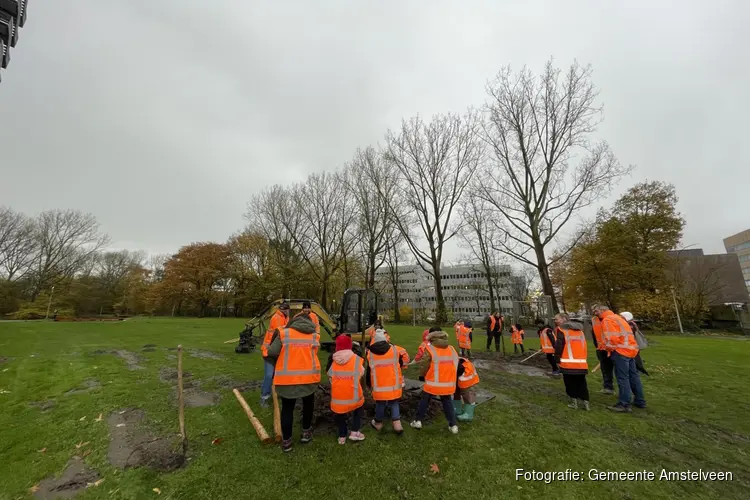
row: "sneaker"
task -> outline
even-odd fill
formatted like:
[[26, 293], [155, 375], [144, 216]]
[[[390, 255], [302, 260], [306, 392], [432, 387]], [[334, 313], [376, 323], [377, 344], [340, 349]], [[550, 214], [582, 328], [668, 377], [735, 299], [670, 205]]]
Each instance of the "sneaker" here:
[[570, 403], [567, 406], [572, 409], [578, 409], [578, 400], [576, 399], [570, 399]]
[[612, 389], [603, 388], [603, 389], [599, 391], [599, 392], [603, 394], [614, 395], [614, 390]]
[[586, 411], [590, 411], [590, 402], [588, 401], [583, 401], [584, 406], [583, 407], [584, 410]]
[[[365, 440], [365, 435], [360, 431], [352, 431], [349, 436], [350, 441], [361, 441]], [[339, 438], [342, 439], [344, 438]]]
[[647, 407], [647, 405], [646, 404], [640, 405], [633, 404], [635, 405], [632, 405], [636, 408], [642, 409], [646, 409]]
[[271, 398], [266, 398], [268, 397], [264, 398], [261, 398], [259, 404], [260, 407], [266, 409], [264, 408], [269, 408], [270, 405], [269, 400]]
[[400, 420], [394, 420], [392, 421], [392, 425], [394, 432], [398, 435], [404, 434], [403, 433], [403, 428]]
[[281, 443], [281, 449], [284, 453], [291, 452], [293, 449], [293, 444], [292, 439], [287, 439], [289, 440], [283, 440]]
[[346, 443], [346, 437], [339, 437], [338, 440], [338, 444], [341, 445], [345, 445]]
[[373, 419], [370, 423], [371, 427], [378, 431], [378, 432], [382, 430], [383, 426], [383, 423], [381, 422], [377, 422], [377, 421]]
[[301, 444], [306, 444], [312, 441], [313, 437], [312, 430], [312, 428], [308, 429], [303, 429], [302, 434], [300, 441]]
[[453, 434], [458, 434], [458, 432], [459, 430], [457, 425], [454, 425], [449, 427], [449, 431]]
[[410, 423], [410, 427], [417, 429], [421, 429], [422, 428], [422, 424], [421, 421], [415, 420]]
[[624, 406], [618, 403], [619, 404], [617, 404], [613, 406], [609, 406], [608, 409], [615, 412], [625, 413], [629, 413], [632, 412], [632, 408], [629, 406]]

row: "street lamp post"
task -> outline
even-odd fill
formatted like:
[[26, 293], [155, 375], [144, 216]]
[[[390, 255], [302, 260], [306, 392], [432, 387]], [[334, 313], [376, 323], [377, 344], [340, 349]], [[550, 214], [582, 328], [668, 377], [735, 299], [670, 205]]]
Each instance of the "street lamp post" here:
[[48, 305], [46, 313], [45, 319], [48, 319], [51, 306], [54, 290], [54, 286], [52, 286], [50, 292], [50, 296], [48, 301]]
[[670, 285], [670, 288], [673, 299], [675, 309], [679, 327], [681, 334], [684, 334], [683, 326], [682, 326], [678, 305], [675, 294], [674, 287]]

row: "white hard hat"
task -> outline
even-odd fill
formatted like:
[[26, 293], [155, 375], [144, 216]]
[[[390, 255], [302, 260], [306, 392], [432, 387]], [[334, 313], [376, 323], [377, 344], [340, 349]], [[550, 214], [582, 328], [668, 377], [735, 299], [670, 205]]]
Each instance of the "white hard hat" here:
[[620, 313], [621, 316], [622, 317], [627, 321], [631, 321], [633, 320], [633, 316], [632, 313], [628, 312], [624, 312]]

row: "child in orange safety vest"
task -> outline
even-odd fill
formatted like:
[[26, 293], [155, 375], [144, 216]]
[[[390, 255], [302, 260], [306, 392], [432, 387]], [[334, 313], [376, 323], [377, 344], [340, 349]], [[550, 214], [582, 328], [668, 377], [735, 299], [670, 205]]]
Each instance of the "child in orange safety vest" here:
[[390, 344], [386, 338], [385, 330], [377, 329], [367, 355], [368, 365], [366, 371], [366, 378], [367, 384], [372, 390], [372, 395], [375, 402], [375, 415], [370, 425], [378, 431], [382, 431], [386, 408], [390, 409], [392, 425], [394, 432], [399, 435], [403, 433], [403, 429], [400, 419], [400, 408], [399, 401], [402, 395], [404, 380], [402, 372], [403, 360], [398, 346]]
[[[419, 346], [416, 354], [412, 362], [412, 363], [416, 363], [420, 361], [425, 354], [427, 345], [429, 345], [428, 337], [430, 332], [434, 329], [427, 329], [423, 331], [422, 338], [422, 342]], [[436, 331], [440, 329], [438, 327]]]
[[476, 404], [476, 395], [474, 386], [478, 384], [480, 380], [476, 369], [472, 362], [468, 359], [459, 356], [457, 374], [456, 391], [453, 398], [453, 404], [458, 420], [463, 421], [472, 421]]
[[449, 343], [448, 334], [442, 331], [436, 331], [429, 334], [428, 339], [429, 343], [426, 347], [426, 351], [421, 361], [422, 365], [420, 381], [424, 382], [421, 398], [415, 420], [410, 423], [411, 428], [422, 429], [422, 421], [426, 415], [429, 404], [433, 396], [439, 397], [447, 420], [450, 432], [454, 434], [458, 434], [458, 429], [455, 411], [452, 401], [455, 392], [459, 357], [454, 348]]
[[458, 343], [460, 350], [460, 356], [465, 357], [471, 358], [471, 349], [473, 337], [473, 330], [471, 321], [467, 321], [459, 327], [457, 335]]
[[520, 346], [521, 353], [524, 354], [525, 352], [523, 342], [525, 334], [521, 325], [520, 324], [516, 324], [511, 326], [511, 334], [512, 342], [514, 346], [514, 353], [518, 353], [518, 347]]
[[[335, 416], [335, 420], [339, 427], [338, 438], [338, 443], [342, 445], [346, 444], [347, 436], [352, 441], [361, 441], [365, 439], [364, 434], [360, 431], [361, 425], [362, 408], [364, 404], [364, 394], [361, 382], [365, 375], [364, 360], [353, 352], [351, 336], [342, 334], [336, 337], [336, 350], [329, 359], [327, 371], [331, 386], [331, 400], [330, 407]], [[351, 432], [348, 433], [347, 420], [351, 413], [352, 421]]]

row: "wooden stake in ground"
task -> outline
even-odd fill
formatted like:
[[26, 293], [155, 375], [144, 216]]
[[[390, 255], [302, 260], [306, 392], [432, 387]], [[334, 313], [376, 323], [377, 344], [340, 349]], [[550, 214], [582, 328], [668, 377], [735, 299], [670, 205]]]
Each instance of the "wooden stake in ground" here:
[[257, 419], [247, 403], [238, 390], [234, 387], [233, 392], [238, 401], [245, 412], [262, 443], [266, 444], [272, 442], [272, 440], [259, 420]]
[[593, 369], [591, 373], [593, 373], [597, 372], [600, 368], [600, 363], [598, 363]]
[[178, 345], [177, 349], [178, 365], [177, 371], [178, 385], [178, 395], [179, 417], [179, 424], [182, 448], [183, 450], [183, 454], [185, 454], [187, 450], [187, 440], [185, 428], [184, 407], [183, 382], [182, 357], [183, 350], [182, 345]]
[[521, 361], [520, 363], [522, 363], [535, 356], [541, 352], [544, 352], [540, 349], [538, 350], [530, 356], [529, 356]]
[[276, 394], [275, 386], [272, 386], [272, 393], [274, 412], [273, 411], [274, 419], [274, 423], [273, 421], [275, 437], [276, 442], [280, 442], [282, 439], [282, 434], [280, 418], [280, 410], [277, 393]]

